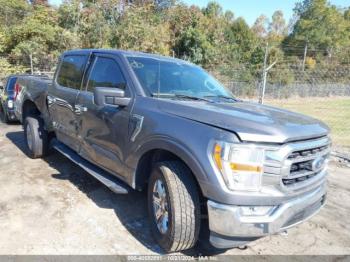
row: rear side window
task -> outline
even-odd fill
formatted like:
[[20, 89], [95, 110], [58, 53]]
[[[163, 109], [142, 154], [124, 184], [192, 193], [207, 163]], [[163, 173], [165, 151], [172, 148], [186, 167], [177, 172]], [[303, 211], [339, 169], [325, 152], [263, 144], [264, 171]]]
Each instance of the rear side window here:
[[15, 84], [17, 79], [16, 77], [12, 77], [10, 78], [9, 79], [7, 83], [6, 90], [6, 91], [11, 92], [15, 91], [14, 90]]
[[87, 62], [87, 56], [73, 55], [69, 55], [64, 57], [61, 65], [59, 73], [57, 79], [58, 84], [62, 86], [71, 88], [76, 89], [80, 89], [82, 79], [86, 62]]
[[104, 87], [119, 88], [123, 88], [124, 86], [120, 84], [125, 84], [125, 80], [122, 74], [121, 70], [116, 61], [110, 58], [101, 57], [97, 57], [94, 63], [89, 77], [87, 90], [92, 92], [95, 87]]

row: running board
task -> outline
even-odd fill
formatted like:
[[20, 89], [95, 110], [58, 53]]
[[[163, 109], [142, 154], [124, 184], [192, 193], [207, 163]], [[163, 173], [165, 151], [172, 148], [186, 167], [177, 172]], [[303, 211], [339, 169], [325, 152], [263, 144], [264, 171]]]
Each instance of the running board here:
[[65, 145], [55, 139], [52, 144], [52, 147], [79, 166], [102, 183], [108, 187], [112, 192], [119, 194], [127, 194], [129, 191], [129, 187], [117, 178], [98, 167], [81, 157], [74, 151]]

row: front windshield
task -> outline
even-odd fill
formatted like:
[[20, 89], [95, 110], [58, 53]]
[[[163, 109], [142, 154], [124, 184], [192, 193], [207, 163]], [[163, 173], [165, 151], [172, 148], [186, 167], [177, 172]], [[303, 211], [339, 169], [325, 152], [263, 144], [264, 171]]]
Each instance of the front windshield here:
[[197, 97], [203, 98], [208, 97], [224, 97], [233, 98], [232, 94], [214, 78], [201, 68], [184, 62], [179, 62], [146, 57], [132, 56], [128, 56], [127, 58], [131, 67], [135, 73], [142, 87], [148, 90], [153, 96], [162, 95], [162, 97], [169, 95], [169, 96], [178, 95]]

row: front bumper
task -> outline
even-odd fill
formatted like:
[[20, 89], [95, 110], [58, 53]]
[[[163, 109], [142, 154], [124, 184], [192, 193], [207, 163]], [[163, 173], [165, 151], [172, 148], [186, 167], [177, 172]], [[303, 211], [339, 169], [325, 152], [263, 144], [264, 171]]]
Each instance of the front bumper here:
[[[252, 239], [281, 232], [288, 228], [296, 225], [306, 220], [318, 212], [325, 202], [326, 192], [326, 185], [324, 184], [315, 190], [277, 206], [271, 206], [269, 213], [262, 215], [244, 215], [241, 208], [243, 206], [225, 205], [209, 200], [208, 203], [209, 228], [212, 234], [216, 236], [215, 239], [219, 236], [223, 236], [225, 238], [236, 238], [241, 239], [248, 238]], [[216, 247], [215, 243], [211, 243]]]
[[8, 109], [7, 111], [7, 115], [9, 119], [13, 121], [16, 120], [17, 120], [17, 118], [14, 110], [12, 109]]

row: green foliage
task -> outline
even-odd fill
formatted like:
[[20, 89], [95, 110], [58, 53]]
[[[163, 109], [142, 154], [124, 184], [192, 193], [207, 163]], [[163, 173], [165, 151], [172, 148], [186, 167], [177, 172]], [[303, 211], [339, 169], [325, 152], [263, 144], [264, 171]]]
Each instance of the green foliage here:
[[302, 2], [297, 4], [295, 11], [299, 18], [294, 27], [291, 35], [286, 40], [289, 44], [306, 43], [312, 48], [321, 48], [326, 49], [329, 56], [331, 56], [334, 49], [346, 45], [350, 44], [349, 32], [345, 32], [349, 25], [349, 21], [346, 21], [341, 11], [334, 6], [329, 4], [326, 0], [305, 0]]
[[207, 16], [211, 18], [215, 18], [221, 16], [223, 11], [222, 12], [222, 7], [216, 2], [212, 1], [208, 3], [207, 8], [206, 6], [203, 10], [203, 13]]
[[155, 12], [155, 6], [152, 4], [141, 6], [133, 6], [128, 8], [120, 19], [118, 24], [112, 29], [111, 46], [122, 49], [136, 50], [166, 55], [170, 55], [170, 39], [169, 24], [165, 21], [161, 22], [161, 18], [158, 13]]
[[29, 4], [24, 0], [0, 0], [0, 27], [4, 28], [7, 27], [15, 25], [13, 24], [18, 24], [22, 22], [22, 19], [26, 16], [30, 9], [31, 8]]
[[29, 68], [19, 65], [14, 65], [8, 62], [8, 60], [4, 58], [0, 57], [0, 69], [1, 67], [0, 74], [0, 79], [3, 79], [9, 75], [9, 74], [20, 73], [26, 72]]
[[[62, 51], [75, 48], [115, 48], [149, 52], [179, 57], [201, 65], [224, 81], [237, 80], [247, 85], [247, 94], [253, 92], [260, 80], [264, 61], [266, 43], [269, 43], [267, 64], [278, 62], [269, 73], [269, 82], [287, 84], [297, 80], [296, 70], [281, 66], [288, 61], [294, 65], [301, 65], [303, 58], [305, 45], [308, 44], [308, 49], [305, 70], [311, 73], [319, 68], [330, 68], [350, 63], [350, 49], [342, 47], [350, 45], [350, 7], [339, 9], [331, 5], [325, 0], [303, 0], [296, 4], [294, 20], [289, 28], [281, 11], [276, 11], [270, 19], [263, 15], [259, 16], [251, 28], [243, 18], [235, 18], [234, 12], [224, 10], [217, 2], [211, 0], [206, 7], [188, 6], [176, 0], [66, 0], [57, 8], [50, 6], [46, 0], [0, 0], [0, 57], [8, 57], [1, 60], [3, 71], [13, 67], [15, 71], [28, 69], [31, 63], [35, 69], [52, 70], [57, 58]], [[344, 81], [348, 79], [345, 74], [340, 76]], [[325, 74], [321, 77], [329, 77]]]
[[272, 42], [279, 42], [284, 39], [284, 38], [287, 34], [287, 25], [282, 11], [278, 10], [272, 15], [272, 20], [270, 24], [269, 25], [269, 40]]
[[14, 26], [10, 28], [7, 41], [7, 46], [5, 51], [11, 54], [17, 61], [22, 60], [26, 65], [30, 64], [30, 59], [35, 66], [40, 66], [48, 62], [47, 59], [48, 55], [55, 51], [60, 43], [57, 40], [61, 39], [61, 30], [57, 25], [57, 18], [55, 10], [42, 6], [36, 6], [36, 8], [28, 15], [24, 19], [23, 23]]
[[257, 57], [255, 51], [260, 43], [258, 37], [252, 31], [243, 18], [238, 18], [229, 25], [226, 31], [226, 36], [228, 43], [230, 47], [230, 57], [238, 62], [242, 63], [246, 63], [252, 61], [259, 62], [257, 61], [258, 55]]
[[6, 33], [1, 30], [0, 31], [0, 52], [1, 54], [4, 50], [6, 46], [6, 42], [4, 41], [6, 41], [5, 34]]

